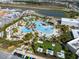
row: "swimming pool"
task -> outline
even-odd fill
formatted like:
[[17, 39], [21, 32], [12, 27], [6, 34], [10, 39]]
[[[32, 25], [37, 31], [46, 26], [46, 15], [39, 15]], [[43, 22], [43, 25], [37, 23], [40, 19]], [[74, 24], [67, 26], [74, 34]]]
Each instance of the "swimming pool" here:
[[[43, 33], [48, 34], [52, 33], [53, 31], [53, 26], [48, 25], [44, 22], [38, 21], [34, 21], [35, 25], [36, 25], [35, 30], [37, 30]], [[42, 25], [45, 24], [47, 25]]]
[[[34, 30], [44, 34], [47, 36], [51, 34], [52, 32], [53, 34], [53, 28], [54, 30], [53, 26], [47, 24], [47, 23], [40, 21], [33, 21], [31, 22], [35, 24], [35, 28], [33, 28]], [[28, 28], [24, 26], [19, 28], [21, 29], [21, 31], [25, 33], [32, 32], [33, 30]]]
[[28, 33], [28, 32], [32, 32], [32, 30], [24, 26], [20, 27], [21, 32]]

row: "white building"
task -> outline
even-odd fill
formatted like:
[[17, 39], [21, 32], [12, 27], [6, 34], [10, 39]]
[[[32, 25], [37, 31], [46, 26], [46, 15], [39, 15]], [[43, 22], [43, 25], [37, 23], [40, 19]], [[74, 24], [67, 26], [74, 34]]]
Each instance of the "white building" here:
[[[75, 39], [67, 43], [68, 48], [74, 53], [78, 56], [79, 56], [79, 38]], [[78, 57], [78, 59], [79, 59], [79, 58]]]
[[62, 49], [60, 52], [57, 52], [57, 56], [60, 58], [64, 58], [65, 59], [65, 53]]
[[73, 35], [73, 36], [75, 39], [79, 37], [79, 29], [73, 29], [71, 30]]
[[46, 54], [53, 55], [54, 55], [54, 51], [47, 49], [46, 52]]
[[38, 47], [37, 51], [39, 52], [43, 52], [43, 48], [39, 47]]
[[[75, 39], [67, 43], [68, 48], [74, 53], [76, 53], [79, 49], [79, 38]], [[77, 54], [78, 54], [78, 53], [77, 52]]]
[[76, 54], [79, 56], [79, 50], [77, 50]]
[[14, 1], [12, 0], [0, 0], [0, 2], [4, 3], [8, 3]]
[[61, 25], [66, 25], [70, 26], [79, 27], [79, 21], [77, 19], [65, 18], [61, 18]]

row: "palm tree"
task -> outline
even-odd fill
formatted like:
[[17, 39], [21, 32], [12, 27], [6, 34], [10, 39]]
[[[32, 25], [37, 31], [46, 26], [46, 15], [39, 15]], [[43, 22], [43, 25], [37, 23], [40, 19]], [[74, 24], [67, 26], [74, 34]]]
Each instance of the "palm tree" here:
[[50, 39], [50, 42], [57, 42], [57, 37], [53, 35], [52, 35]]

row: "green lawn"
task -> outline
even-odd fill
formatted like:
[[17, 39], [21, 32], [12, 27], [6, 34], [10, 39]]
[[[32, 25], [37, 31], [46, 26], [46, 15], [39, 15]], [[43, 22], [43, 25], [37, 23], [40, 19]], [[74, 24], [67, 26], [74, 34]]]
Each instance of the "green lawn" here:
[[74, 54], [72, 54], [70, 58], [71, 59], [76, 59], [76, 55]]
[[54, 52], [60, 52], [62, 49], [61, 45], [58, 43], [56, 43], [54, 48]]
[[42, 47], [45, 49], [50, 49], [48, 48], [52, 49], [52, 43], [48, 41], [43, 41]]
[[35, 45], [35, 49], [36, 51], [38, 47], [42, 47], [44, 50], [45, 52], [47, 48], [48, 49], [52, 49], [53, 51], [52, 47], [52, 43], [48, 41], [43, 41], [43, 44], [37, 43]]
[[28, 41], [28, 40], [32, 39], [33, 36], [32, 33], [27, 33], [23, 38], [24, 41]]
[[48, 49], [52, 49], [54, 52], [58, 52], [62, 50], [62, 48], [60, 44], [58, 43], [55, 44], [55, 47], [53, 47], [51, 42], [47, 41], [43, 41], [43, 44], [37, 43], [36, 42], [35, 47], [36, 51], [38, 47], [42, 47], [44, 50], [45, 52], [47, 48]]
[[[55, 55], [58, 51], [59, 53], [62, 49], [61, 45], [59, 43], [55, 43], [55, 46], [53, 47], [51, 42], [47, 41], [45, 41], [44, 39], [43, 44], [37, 43], [35, 45], [35, 51], [37, 51], [37, 48], [40, 47], [44, 49], [43, 52], [44, 53], [46, 53], [47, 48], [48, 49], [52, 49], [53, 52], [54, 50]], [[60, 58], [58, 59], [62, 59], [64, 58]]]

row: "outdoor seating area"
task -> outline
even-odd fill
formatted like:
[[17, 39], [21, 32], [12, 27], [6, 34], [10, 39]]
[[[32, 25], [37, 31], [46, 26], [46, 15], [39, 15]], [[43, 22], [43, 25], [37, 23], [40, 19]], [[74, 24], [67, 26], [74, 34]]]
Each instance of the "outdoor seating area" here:
[[20, 25], [24, 26], [25, 24], [25, 22], [24, 21], [20, 21], [10, 26], [6, 29], [7, 35], [7, 40], [11, 40], [15, 41], [22, 40], [22, 39], [26, 33], [23, 33], [20, 28], [21, 26]]

